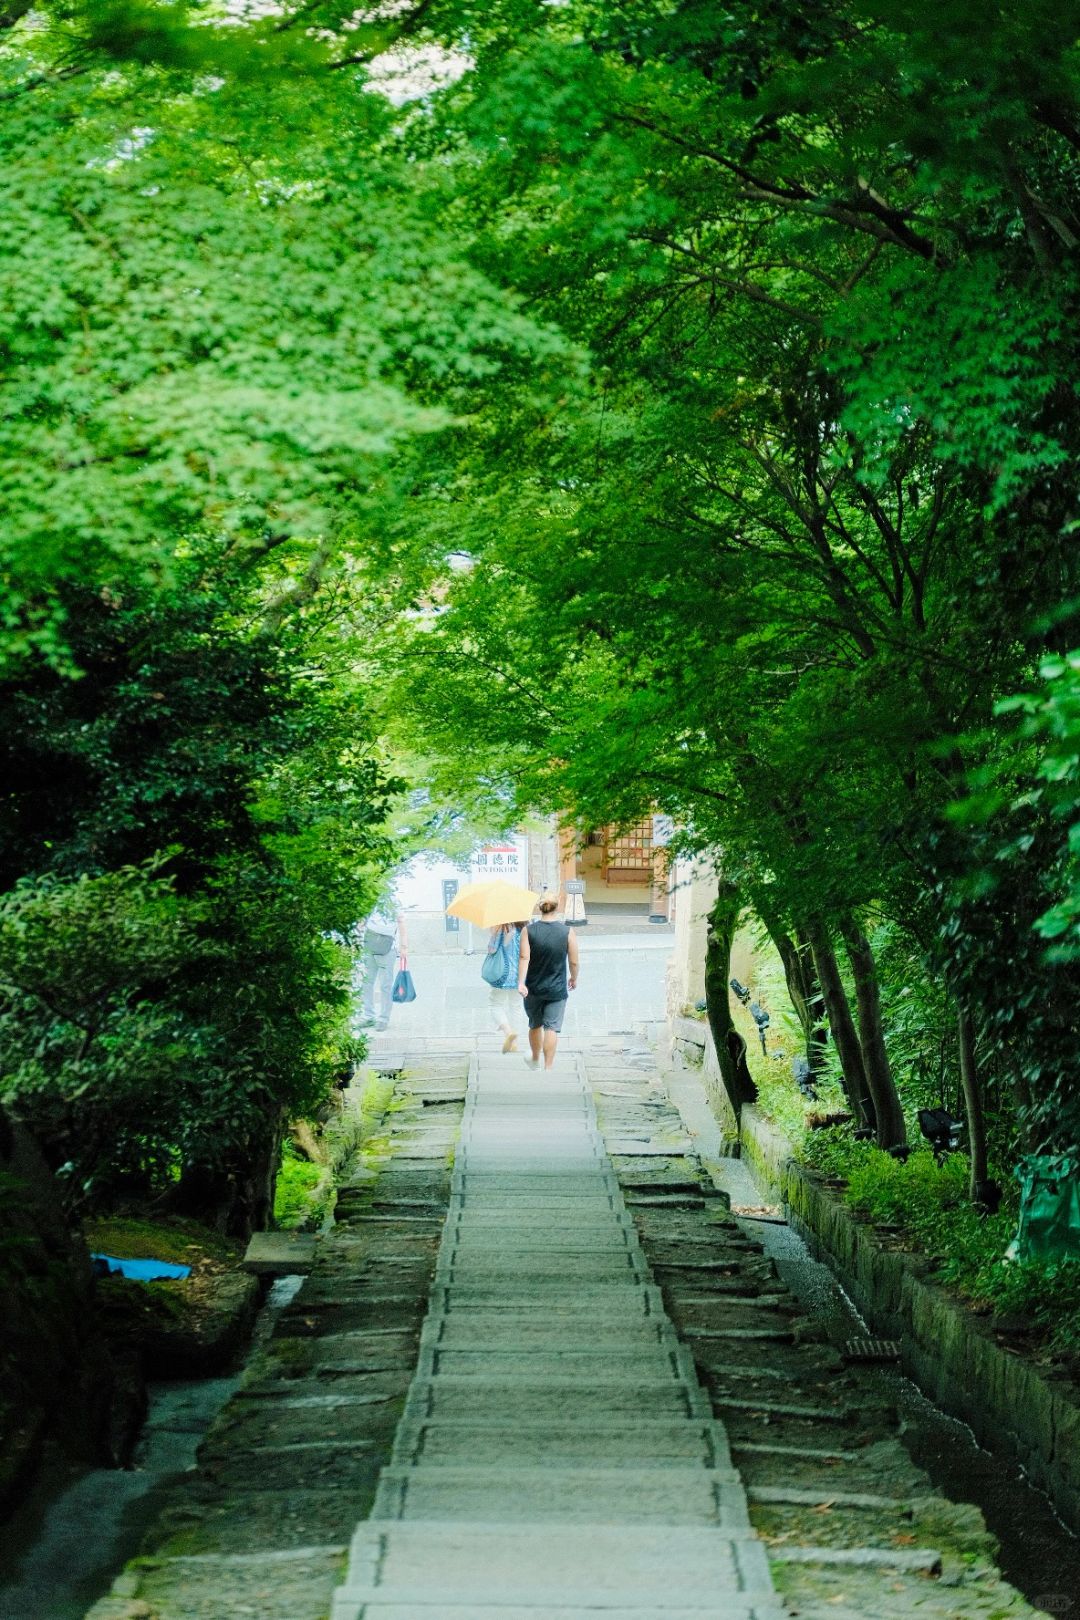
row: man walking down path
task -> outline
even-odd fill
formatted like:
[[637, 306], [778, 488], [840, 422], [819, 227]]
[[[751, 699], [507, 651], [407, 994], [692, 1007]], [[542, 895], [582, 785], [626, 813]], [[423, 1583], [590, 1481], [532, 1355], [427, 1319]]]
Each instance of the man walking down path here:
[[[392, 993], [394, 975], [399, 955], [408, 949], [404, 919], [389, 906], [372, 911], [365, 923], [363, 937], [363, 990], [362, 1021], [380, 1031], [387, 1029], [393, 1004]], [[376, 1011], [376, 996], [380, 1005]]]
[[545, 896], [539, 903], [540, 918], [526, 926], [521, 932], [518, 989], [523, 998], [529, 1029], [530, 1057], [525, 1059], [527, 1066], [536, 1070], [543, 1055], [545, 1069], [552, 1068], [570, 990], [576, 989], [579, 970], [578, 946], [573, 930], [564, 922], [556, 921], [557, 899]]

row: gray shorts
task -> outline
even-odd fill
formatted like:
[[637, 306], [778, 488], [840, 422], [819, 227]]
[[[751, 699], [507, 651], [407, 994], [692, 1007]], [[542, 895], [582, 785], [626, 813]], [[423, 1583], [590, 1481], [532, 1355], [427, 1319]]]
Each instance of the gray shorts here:
[[561, 1029], [567, 1003], [566, 999], [551, 1001], [529, 994], [524, 997], [524, 1008], [530, 1029], [542, 1028], [558, 1033]]

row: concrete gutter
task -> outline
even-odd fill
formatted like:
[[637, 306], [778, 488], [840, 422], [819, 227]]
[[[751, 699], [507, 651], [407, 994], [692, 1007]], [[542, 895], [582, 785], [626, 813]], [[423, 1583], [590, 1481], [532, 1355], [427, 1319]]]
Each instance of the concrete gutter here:
[[792, 1142], [756, 1107], [745, 1108], [738, 1128], [722, 1086], [710, 1032], [702, 1023], [703, 1041], [691, 1040], [693, 1020], [677, 1019], [672, 1028], [672, 1048], [692, 1063], [697, 1059], [710, 1106], [724, 1134], [737, 1139], [739, 1151], [764, 1189], [781, 1199], [792, 1226], [815, 1257], [828, 1266], [878, 1336], [901, 1340], [903, 1369], [929, 1398], [946, 1412], [968, 1424], [982, 1446], [1021, 1465], [1033, 1483], [1045, 1491], [1066, 1523], [1080, 1532], [1080, 1390], [1072, 1379], [1039, 1366], [1024, 1353], [999, 1343], [988, 1320], [979, 1317], [953, 1295], [926, 1279], [931, 1264], [926, 1258], [889, 1248], [872, 1227], [860, 1221], [839, 1196], [795, 1161]]

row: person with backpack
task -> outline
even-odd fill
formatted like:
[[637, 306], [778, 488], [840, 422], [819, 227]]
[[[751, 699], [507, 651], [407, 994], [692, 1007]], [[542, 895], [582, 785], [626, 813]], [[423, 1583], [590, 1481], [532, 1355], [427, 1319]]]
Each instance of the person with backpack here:
[[362, 1021], [380, 1031], [387, 1029], [393, 1004], [392, 997], [393, 980], [398, 958], [407, 948], [406, 932], [403, 918], [392, 909], [379, 907], [366, 918], [362, 939], [363, 985]]
[[489, 987], [489, 1003], [496, 1030], [504, 1035], [502, 1053], [509, 1053], [515, 1049], [517, 1041], [511, 1015], [519, 1000], [517, 989], [521, 930], [525, 927], [525, 923], [507, 923], [494, 928], [490, 934], [487, 953], [481, 968], [481, 976]]

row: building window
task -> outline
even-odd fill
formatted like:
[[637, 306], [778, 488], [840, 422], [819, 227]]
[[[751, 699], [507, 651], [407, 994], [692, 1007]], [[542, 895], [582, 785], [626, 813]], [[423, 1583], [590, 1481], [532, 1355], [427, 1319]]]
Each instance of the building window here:
[[606, 830], [601, 875], [607, 883], [645, 884], [650, 881], [653, 863], [652, 836], [652, 820], [648, 818], [619, 833], [610, 828]]

